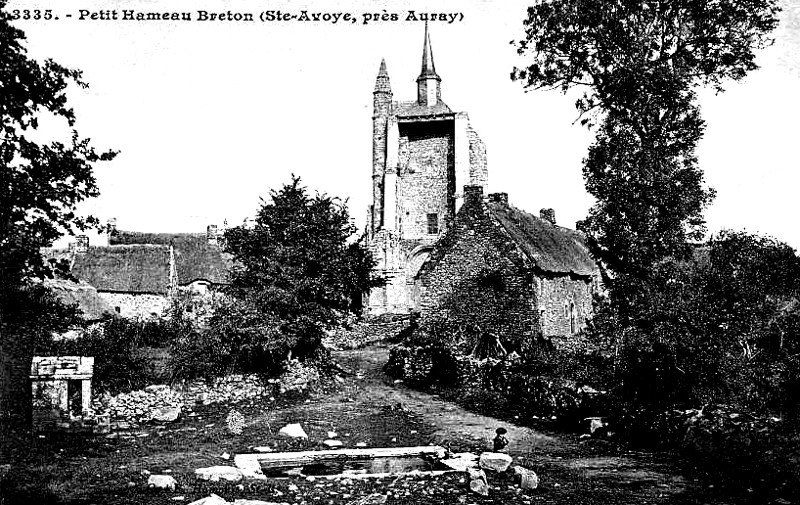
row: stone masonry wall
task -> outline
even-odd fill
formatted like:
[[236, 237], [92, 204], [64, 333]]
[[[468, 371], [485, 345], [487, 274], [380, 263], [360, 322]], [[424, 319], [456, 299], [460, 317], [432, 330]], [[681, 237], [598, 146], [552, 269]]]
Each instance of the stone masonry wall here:
[[[590, 281], [564, 275], [555, 277], [538, 277], [534, 283], [537, 293], [539, 313], [542, 335], [546, 337], [568, 337], [580, 332], [585, 327], [587, 319], [592, 313], [592, 286]], [[574, 328], [571, 322], [572, 314], [570, 310], [574, 311]]]
[[169, 299], [164, 295], [120, 293], [103, 292], [98, 293], [111, 307], [115, 308], [119, 307], [119, 312], [120, 316], [131, 319], [150, 319], [154, 314], [159, 318], [169, 306]]
[[[449, 297], [491, 288], [483, 288], [487, 274], [493, 276], [503, 287], [504, 292], [515, 293], [518, 303], [497, 323], [507, 329], [505, 337], [519, 344], [519, 351], [525, 353], [532, 341], [536, 322], [534, 293], [531, 287], [532, 280], [524, 267], [514, 259], [514, 246], [510, 243], [504, 243], [495, 224], [484, 207], [467, 201], [458, 214], [453, 232], [446, 236], [433, 253], [437, 256], [425, 266], [418, 279], [421, 327], [439, 318], [448, 317], [447, 309], [441, 303]], [[473, 307], [476, 312], [485, 311], [486, 320], [495, 317], [496, 306]], [[464, 299], [464, 305], [475, 301]]]
[[485, 145], [473, 129], [469, 128], [467, 132], [469, 137], [470, 174], [470, 184], [486, 186], [488, 182], [487, 158]]
[[398, 201], [400, 202], [400, 219], [403, 238], [420, 238], [428, 236], [427, 213], [438, 213], [439, 227], [439, 235], [444, 233], [448, 222], [452, 217], [454, 204], [451, 200], [454, 163], [454, 140], [451, 121], [442, 123], [401, 125], [399, 150], [400, 172]]

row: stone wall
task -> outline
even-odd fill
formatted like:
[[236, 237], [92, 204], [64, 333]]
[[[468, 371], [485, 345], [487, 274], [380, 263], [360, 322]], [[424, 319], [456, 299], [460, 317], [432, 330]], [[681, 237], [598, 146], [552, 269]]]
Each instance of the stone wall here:
[[[471, 319], [487, 322], [492, 330], [503, 332], [502, 338], [520, 352], [527, 352], [532, 341], [536, 324], [535, 300], [530, 273], [520, 260], [513, 244], [504, 240], [499, 229], [482, 205], [468, 199], [459, 213], [454, 225], [454, 230], [441, 241], [418, 277], [417, 287], [419, 294], [420, 326], [425, 327], [453, 316], [451, 308], [454, 302], [464, 310], [471, 312]], [[514, 300], [513, 304], [505, 306], [502, 314], [497, 312], [501, 309], [490, 302], [499, 296]]]
[[398, 201], [400, 227], [404, 239], [429, 237], [427, 215], [433, 213], [438, 215], [439, 237], [446, 231], [447, 224], [452, 218], [454, 210], [454, 202], [452, 198], [454, 191], [454, 142], [452, 121], [444, 121], [432, 123], [416, 123], [401, 125], [399, 153], [400, 173]]
[[108, 304], [116, 310], [118, 308], [118, 313], [123, 317], [131, 319], [148, 319], [154, 317], [161, 317], [165, 310], [169, 307], [170, 303], [166, 295], [126, 293], [99, 292], [100, 297], [104, 299]]
[[585, 328], [587, 319], [592, 315], [592, 285], [590, 280], [563, 275], [554, 277], [537, 277], [534, 282], [534, 288], [537, 292], [539, 315], [542, 335], [546, 337], [575, 335]]

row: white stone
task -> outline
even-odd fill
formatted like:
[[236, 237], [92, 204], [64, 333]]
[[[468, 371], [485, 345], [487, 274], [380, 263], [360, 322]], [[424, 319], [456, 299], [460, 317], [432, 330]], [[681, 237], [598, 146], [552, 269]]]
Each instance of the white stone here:
[[188, 505], [229, 505], [229, 503], [225, 500], [216, 494], [212, 494], [209, 496], [193, 502]]
[[259, 446], [252, 448], [257, 452], [264, 453], [268, 452], [272, 452], [273, 450], [271, 447], [267, 446]]
[[237, 467], [223, 466], [212, 466], [214, 467], [200, 468], [195, 470], [195, 474], [198, 478], [215, 482], [222, 480], [234, 482], [238, 482], [243, 478], [242, 473]]
[[176, 480], [172, 476], [168, 475], [150, 475], [147, 482], [148, 486], [159, 489], [166, 489], [174, 491], [177, 484]]
[[483, 496], [488, 496], [489, 492], [488, 484], [483, 480], [480, 479], [470, 480], [470, 490], [474, 492]]
[[337, 448], [342, 446], [343, 445], [341, 441], [337, 440], [332, 440], [328, 439], [330, 440], [326, 440], [322, 443], [327, 447], [332, 448]]
[[338, 434], [336, 432], [332, 431], [328, 431], [327, 433], [327, 437], [330, 439], [337, 438], [338, 436]]
[[179, 417], [181, 413], [181, 407], [179, 406], [177, 407], [164, 407], [154, 410], [151, 416], [153, 420], [163, 422], [172, 422], [176, 421]]
[[515, 474], [520, 477], [520, 486], [523, 490], [527, 490], [534, 489], [538, 488], [539, 482], [539, 478], [537, 474], [531, 470], [525, 468], [520, 466], [514, 466], [513, 470]]
[[471, 453], [457, 453], [452, 455], [452, 457], [440, 460], [441, 463], [450, 468], [457, 471], [466, 471], [470, 468], [477, 468], [478, 464], [478, 455]]
[[506, 471], [512, 462], [512, 458], [508, 454], [489, 452], [485, 452], [480, 455], [479, 464], [481, 468], [497, 472], [502, 472]]
[[482, 469], [476, 468], [467, 468], [467, 472], [471, 481], [477, 480], [481, 480], [485, 482], [488, 480], [485, 473]]
[[292, 424], [288, 424], [279, 430], [279, 434], [287, 437], [294, 438], [303, 438], [307, 440], [308, 436], [299, 423]]

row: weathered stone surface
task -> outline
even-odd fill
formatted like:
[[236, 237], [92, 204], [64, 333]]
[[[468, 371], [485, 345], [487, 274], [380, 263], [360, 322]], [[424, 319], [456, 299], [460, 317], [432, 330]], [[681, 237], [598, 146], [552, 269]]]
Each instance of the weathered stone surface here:
[[201, 499], [190, 503], [189, 505], [229, 505], [227, 501], [215, 494], [212, 494], [209, 496]]
[[198, 478], [215, 482], [222, 480], [234, 482], [240, 481], [243, 478], [242, 473], [238, 468], [227, 466], [212, 466], [214, 467], [200, 468], [195, 470], [195, 474]]
[[167, 475], [150, 475], [147, 482], [148, 487], [160, 489], [175, 490], [177, 483], [173, 476]]
[[485, 452], [480, 455], [479, 464], [481, 468], [497, 472], [503, 472], [507, 470], [512, 461], [512, 457], [507, 454], [489, 452]]
[[280, 435], [292, 438], [303, 438], [307, 440], [308, 436], [299, 423], [294, 423], [292, 424], [288, 424], [279, 430]]
[[169, 386], [167, 385], [162, 384], [158, 385], [150, 385], [146, 387], [145, 387], [144, 391], [147, 393], [154, 394], [158, 392], [163, 391], [169, 390]]
[[466, 471], [471, 468], [477, 469], [478, 463], [478, 455], [471, 453], [456, 453], [449, 458], [440, 460], [441, 463], [450, 468], [457, 471]]
[[165, 422], [173, 422], [177, 420], [180, 416], [181, 412], [181, 406], [175, 407], [162, 407], [155, 410], [152, 414], [152, 420], [156, 421]]
[[488, 481], [485, 473], [482, 469], [476, 468], [467, 468], [467, 472], [470, 480], [483, 480], [484, 482]]
[[478, 479], [470, 480], [469, 486], [471, 491], [475, 492], [477, 494], [484, 496], [488, 496], [489, 492], [489, 487], [485, 480]]
[[539, 484], [539, 478], [537, 474], [531, 470], [528, 469], [521, 466], [516, 465], [512, 467], [512, 469], [515, 475], [519, 477], [520, 483], [520, 487], [524, 490], [536, 489]]

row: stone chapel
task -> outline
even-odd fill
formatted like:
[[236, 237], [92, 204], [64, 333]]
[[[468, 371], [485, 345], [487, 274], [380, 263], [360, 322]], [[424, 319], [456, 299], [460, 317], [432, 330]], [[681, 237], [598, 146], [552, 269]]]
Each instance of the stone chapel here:
[[373, 198], [367, 221], [367, 242], [379, 264], [377, 269], [387, 280], [385, 287], [371, 290], [366, 306], [371, 314], [407, 312], [415, 306], [414, 279], [421, 266], [428, 258], [434, 245], [452, 224], [456, 213], [463, 201], [463, 188], [468, 185], [486, 188], [488, 180], [485, 146], [471, 126], [466, 112], [454, 112], [442, 99], [440, 76], [436, 72], [430, 38], [426, 24], [423, 47], [421, 69], [417, 81], [417, 98], [413, 101], [394, 101], [385, 60], [381, 62], [374, 89], [372, 186]]
[[[517, 337], [516, 350], [524, 352], [529, 344], [544, 339], [557, 346], [572, 346], [592, 315], [594, 296], [602, 291], [599, 270], [580, 232], [556, 224], [554, 209], [542, 209], [537, 217], [513, 206], [505, 193], [488, 194], [487, 150], [464, 112], [455, 112], [442, 101], [441, 80], [435, 69], [430, 37], [426, 26], [423, 46], [421, 72], [417, 79], [417, 100], [409, 102], [394, 101], [386, 65], [382, 60], [374, 90], [372, 183], [373, 202], [369, 210], [366, 241], [377, 262], [376, 272], [387, 280], [384, 287], [371, 290], [365, 304], [370, 315], [417, 312], [421, 324], [450, 316], [451, 300], [492, 289], [515, 294], [515, 310], [504, 315], [503, 326]], [[475, 311], [493, 312], [495, 307], [475, 307]]]

